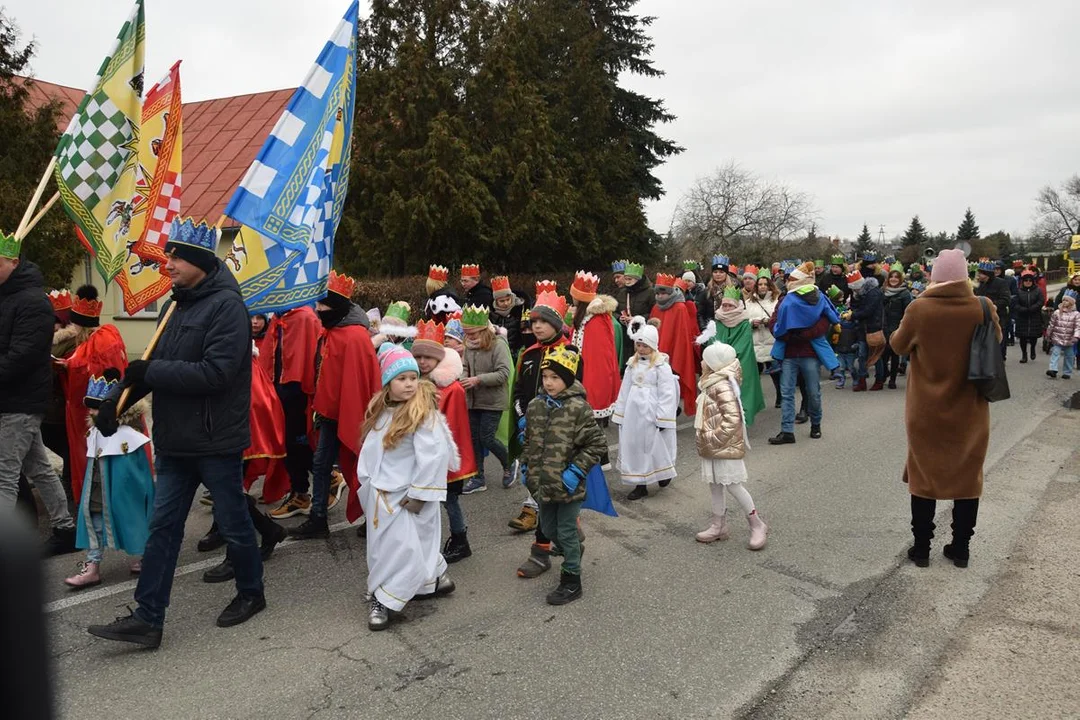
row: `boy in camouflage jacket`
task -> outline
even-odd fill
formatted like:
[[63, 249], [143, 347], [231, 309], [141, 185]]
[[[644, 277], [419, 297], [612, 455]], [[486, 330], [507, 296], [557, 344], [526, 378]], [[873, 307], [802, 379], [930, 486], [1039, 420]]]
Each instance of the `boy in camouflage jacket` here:
[[541, 363], [542, 382], [544, 393], [530, 401], [526, 413], [526, 435], [522, 461], [526, 485], [539, 504], [539, 519], [543, 533], [556, 543], [563, 557], [560, 586], [545, 598], [550, 605], [563, 605], [581, 597], [581, 545], [577, 528], [577, 518], [586, 493], [585, 480], [589, 469], [600, 461], [607, 448], [606, 437], [595, 421], [583, 387], [574, 377], [581, 359], [574, 346], [555, 346], [547, 351]]

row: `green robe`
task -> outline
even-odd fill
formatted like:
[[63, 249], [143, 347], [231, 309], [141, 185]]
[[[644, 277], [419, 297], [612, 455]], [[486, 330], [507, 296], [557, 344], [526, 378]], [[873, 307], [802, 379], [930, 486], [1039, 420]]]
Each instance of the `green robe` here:
[[716, 334], [711, 342], [720, 342], [732, 346], [736, 351], [742, 370], [743, 381], [740, 387], [741, 399], [744, 411], [746, 425], [751, 426], [757, 413], [764, 410], [765, 406], [757, 364], [751, 325], [748, 320], [744, 320], [731, 329], [720, 323], [716, 322]]

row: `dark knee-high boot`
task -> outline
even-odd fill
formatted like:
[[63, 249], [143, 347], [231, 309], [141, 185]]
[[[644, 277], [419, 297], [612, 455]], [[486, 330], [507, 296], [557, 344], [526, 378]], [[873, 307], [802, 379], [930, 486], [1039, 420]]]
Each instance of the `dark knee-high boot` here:
[[935, 526], [934, 519], [936, 504], [935, 500], [911, 495], [912, 530], [914, 542], [912, 547], [908, 551], [908, 556], [918, 567], [927, 567], [929, 563], [930, 546]]
[[943, 548], [944, 556], [953, 561], [955, 566], [963, 568], [967, 567], [969, 562], [969, 546], [970, 540], [973, 535], [977, 519], [979, 499], [954, 500], [952, 526], [952, 542]]

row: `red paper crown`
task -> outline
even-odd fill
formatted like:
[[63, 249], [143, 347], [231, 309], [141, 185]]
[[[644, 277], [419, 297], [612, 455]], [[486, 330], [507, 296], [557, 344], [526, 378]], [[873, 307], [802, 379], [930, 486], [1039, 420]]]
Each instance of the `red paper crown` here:
[[746, 266], [744, 270], [743, 275], [751, 275], [756, 278], [760, 270], [758, 266], [751, 264]]
[[655, 282], [655, 286], [660, 287], [674, 288], [675, 286], [676, 276], [664, 273], [658, 273]]
[[329, 275], [328, 286], [328, 291], [339, 295], [351, 300], [355, 287], [355, 280], [343, 274], [338, 274], [335, 270], [331, 270]]
[[511, 292], [510, 279], [505, 276], [498, 276], [491, 279], [491, 286], [493, 293], [506, 292]]
[[481, 270], [479, 264], [466, 264], [461, 266], [460, 273], [460, 277], [467, 278], [479, 278], [481, 275]]
[[440, 282], [448, 282], [449, 270], [445, 267], [437, 265], [430, 265], [429, 270], [428, 279]]
[[417, 333], [414, 340], [414, 344], [418, 342], [428, 342], [442, 346], [444, 344], [445, 334], [445, 328], [444, 324], [431, 321], [425, 321], [421, 320], [416, 326]]
[[570, 289], [570, 293], [574, 300], [581, 302], [590, 302], [596, 297], [600, 281], [598, 276], [585, 271], [577, 271], [574, 280]]
[[854, 270], [846, 275], [846, 280], [850, 285], [850, 283], [859, 281], [863, 279], [862, 273], [858, 270]]
[[690, 290], [690, 284], [686, 281], [681, 278], [676, 278], [674, 282], [675, 282], [675, 287], [685, 293]]
[[84, 299], [76, 297], [73, 301], [71, 307], [71, 312], [87, 318], [99, 318], [102, 312], [103, 306], [103, 302], [98, 300]]
[[542, 306], [547, 307], [555, 311], [560, 318], [565, 316], [568, 309], [568, 305], [565, 298], [552, 291], [544, 291], [546, 292], [538, 293], [534, 308]]
[[49, 293], [48, 296], [55, 312], [60, 312], [66, 310], [71, 310], [73, 303], [71, 293], [66, 289], [61, 290], [54, 290]]
[[542, 280], [536, 282], [535, 288], [537, 299], [541, 295], [545, 293], [557, 294], [557, 282], [552, 280]]

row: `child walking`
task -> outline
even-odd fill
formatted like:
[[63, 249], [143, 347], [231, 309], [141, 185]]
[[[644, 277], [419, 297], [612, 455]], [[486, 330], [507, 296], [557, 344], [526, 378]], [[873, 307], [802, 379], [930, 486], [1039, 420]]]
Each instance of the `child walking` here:
[[623, 483], [634, 486], [626, 498], [635, 501], [648, 495], [647, 483], [656, 483], [665, 488], [676, 475], [676, 414], [680, 395], [679, 385], [665, 354], [659, 352], [659, 335], [657, 329], [639, 316], [632, 319], [627, 333], [634, 342], [635, 352], [628, 363], [612, 419], [619, 428], [619, 469]]
[[851, 375], [853, 385], [857, 380], [857, 325], [851, 318], [843, 319], [849, 308], [843, 301], [843, 294], [839, 287], [834, 285], [829, 288], [827, 293], [833, 302], [841, 321], [834, 328], [831, 338], [834, 349], [840, 364], [833, 374], [836, 389], [844, 389], [847, 374]]
[[730, 535], [726, 522], [726, 505], [725, 490], [735, 498], [747, 515], [750, 530], [749, 549], [760, 550], [765, 546], [768, 528], [758, 514], [751, 496], [744, 486], [748, 476], [744, 460], [746, 452], [750, 447], [745, 428], [740, 388], [741, 368], [734, 347], [716, 342], [704, 350], [695, 423], [697, 453], [701, 458], [703, 480], [709, 484], [712, 500], [713, 515], [710, 527], [696, 534], [696, 541], [704, 543], [727, 540]]
[[440, 552], [441, 519], [439, 506], [446, 498], [448, 472], [458, 470], [459, 460], [455, 440], [438, 408], [436, 387], [429, 381], [420, 380], [418, 364], [408, 350], [386, 342], [378, 352], [383, 390], [375, 395], [367, 409], [361, 431], [362, 447], [358, 460], [359, 498], [366, 514], [369, 610], [368, 623], [370, 631], [386, 630], [392, 617], [399, 615], [409, 601], [452, 593], [456, 587], [447, 574], [447, 564]]
[[606, 437], [594, 418], [593, 409], [587, 401], [584, 388], [576, 378], [581, 358], [574, 346], [556, 345], [546, 351], [540, 366], [543, 393], [529, 402], [526, 412], [525, 444], [522, 455], [522, 472], [531, 495], [538, 501], [540, 525], [545, 536], [553, 541], [550, 555], [563, 555], [559, 586], [545, 597], [548, 604], [563, 605], [582, 597], [581, 574], [582, 547], [577, 524], [579, 512], [585, 499], [587, 474], [607, 450]]
[[[92, 424], [86, 438], [87, 465], [78, 510], [76, 547], [87, 549], [87, 556], [78, 573], [63, 582], [75, 591], [100, 585], [100, 565], [106, 547], [122, 550], [133, 558], [130, 564], [130, 574], [137, 575], [142, 570], [139, 557], [144, 551], [155, 492], [147, 445], [151, 441], [144, 433], [143, 416], [146, 406], [141, 401], [125, 411], [118, 419], [119, 427], [115, 434], [105, 438]], [[119, 386], [120, 372], [114, 368], [106, 368], [101, 377], [91, 376], [83, 402], [93, 418], [108, 394]]]
[[1080, 338], [1080, 314], [1077, 310], [1076, 299], [1073, 295], [1066, 293], [1061, 299], [1057, 309], [1051, 315], [1047, 331], [1047, 336], [1051, 345], [1049, 368], [1046, 374], [1052, 378], [1057, 378], [1059, 366], [1061, 366], [1063, 379], [1069, 380], [1075, 363], [1074, 347]]

